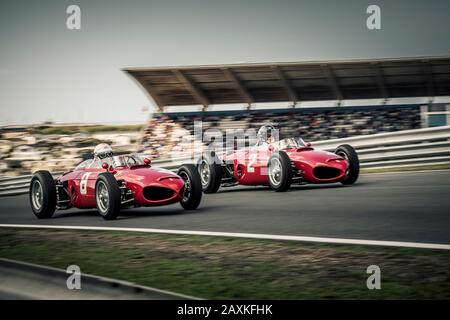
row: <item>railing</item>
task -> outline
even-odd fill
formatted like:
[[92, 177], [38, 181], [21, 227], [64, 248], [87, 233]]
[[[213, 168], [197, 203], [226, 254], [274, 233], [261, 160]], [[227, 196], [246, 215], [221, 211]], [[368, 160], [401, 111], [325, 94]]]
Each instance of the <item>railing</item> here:
[[[25, 194], [28, 192], [29, 185], [32, 175], [22, 175], [24, 176], [10, 177], [0, 177], [0, 197], [5, 196], [12, 196], [16, 195]], [[53, 173], [54, 177], [63, 174], [60, 172], [56, 172], [58, 173]]]
[[[391, 168], [409, 166], [415, 166], [425, 164], [450, 164], [450, 126], [441, 127], [402, 131], [361, 136], [323, 141], [313, 142], [312, 146], [318, 149], [330, 151], [334, 150], [338, 145], [345, 144], [350, 144], [357, 150], [362, 168]], [[6, 177], [0, 178], [0, 196], [9, 196], [27, 193], [31, 175], [26, 176], [12, 177]], [[175, 170], [184, 163], [194, 161], [189, 158], [180, 158], [171, 160], [157, 160], [152, 162], [155, 167], [162, 167], [171, 170]], [[61, 173], [54, 173], [55, 176]]]
[[411, 165], [450, 163], [450, 125], [441, 127], [402, 131], [354, 137], [324, 141], [313, 143], [313, 146], [317, 148], [330, 151], [335, 149], [339, 144], [350, 144], [357, 150], [360, 160], [362, 168], [376, 168], [395, 167]]

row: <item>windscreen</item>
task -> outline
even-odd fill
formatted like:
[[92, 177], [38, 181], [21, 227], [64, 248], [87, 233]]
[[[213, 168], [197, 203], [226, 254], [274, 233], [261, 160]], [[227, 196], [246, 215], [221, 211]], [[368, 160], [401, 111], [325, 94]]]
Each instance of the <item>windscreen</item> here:
[[139, 165], [143, 165], [144, 163], [142, 159], [139, 156], [135, 155], [119, 155], [113, 157], [113, 161], [112, 165], [115, 167], [130, 166]]
[[302, 138], [285, 138], [273, 144], [276, 149], [281, 150], [296, 148], [305, 147], [307, 146]]

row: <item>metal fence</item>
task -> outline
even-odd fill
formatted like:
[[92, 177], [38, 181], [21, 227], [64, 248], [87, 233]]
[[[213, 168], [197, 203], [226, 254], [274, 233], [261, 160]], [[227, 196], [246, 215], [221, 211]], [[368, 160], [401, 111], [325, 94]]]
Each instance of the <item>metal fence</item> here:
[[[361, 164], [361, 168], [397, 168], [399, 167], [436, 164], [450, 164], [450, 125], [441, 127], [402, 131], [361, 136], [323, 141], [313, 142], [312, 146], [318, 149], [330, 151], [334, 150], [338, 145], [345, 144], [350, 144], [357, 150]], [[4, 177], [0, 178], [0, 196], [9, 196], [23, 194], [28, 192], [29, 183], [31, 175], [26, 176], [12, 177]], [[165, 168], [171, 170], [176, 170], [180, 165], [193, 160], [186, 158], [171, 160], [158, 160], [152, 162], [154, 166]], [[62, 173], [54, 173], [55, 176]]]

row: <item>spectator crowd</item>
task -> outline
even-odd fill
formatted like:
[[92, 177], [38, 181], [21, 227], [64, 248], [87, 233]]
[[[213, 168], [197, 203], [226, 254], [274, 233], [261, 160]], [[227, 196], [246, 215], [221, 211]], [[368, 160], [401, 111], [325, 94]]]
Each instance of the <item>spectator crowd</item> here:
[[281, 137], [301, 137], [307, 141], [317, 141], [388, 132], [421, 128], [420, 108], [414, 107], [381, 107], [376, 108], [354, 109], [353, 108], [302, 110], [279, 111], [271, 110], [249, 112], [245, 111], [231, 113], [175, 113], [155, 114], [149, 121], [142, 140], [141, 151], [155, 158], [166, 158], [175, 147], [189, 152], [194, 138], [194, 121], [201, 121], [203, 131], [213, 128], [222, 131], [224, 136], [227, 129], [241, 129], [245, 131], [252, 128], [256, 130], [263, 124], [275, 124], [280, 131]]

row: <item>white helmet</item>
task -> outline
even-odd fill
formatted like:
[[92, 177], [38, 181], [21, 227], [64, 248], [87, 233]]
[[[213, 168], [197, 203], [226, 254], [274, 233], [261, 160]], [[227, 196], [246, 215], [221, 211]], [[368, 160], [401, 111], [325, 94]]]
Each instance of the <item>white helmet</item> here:
[[258, 131], [257, 136], [258, 141], [260, 141], [267, 142], [272, 136], [276, 135], [276, 130], [274, 126], [270, 125], [262, 125]]
[[102, 159], [106, 158], [107, 157], [112, 157], [113, 155], [113, 151], [110, 145], [109, 145], [105, 143], [100, 143], [102, 144], [98, 144], [94, 149], [94, 156], [99, 158]]

